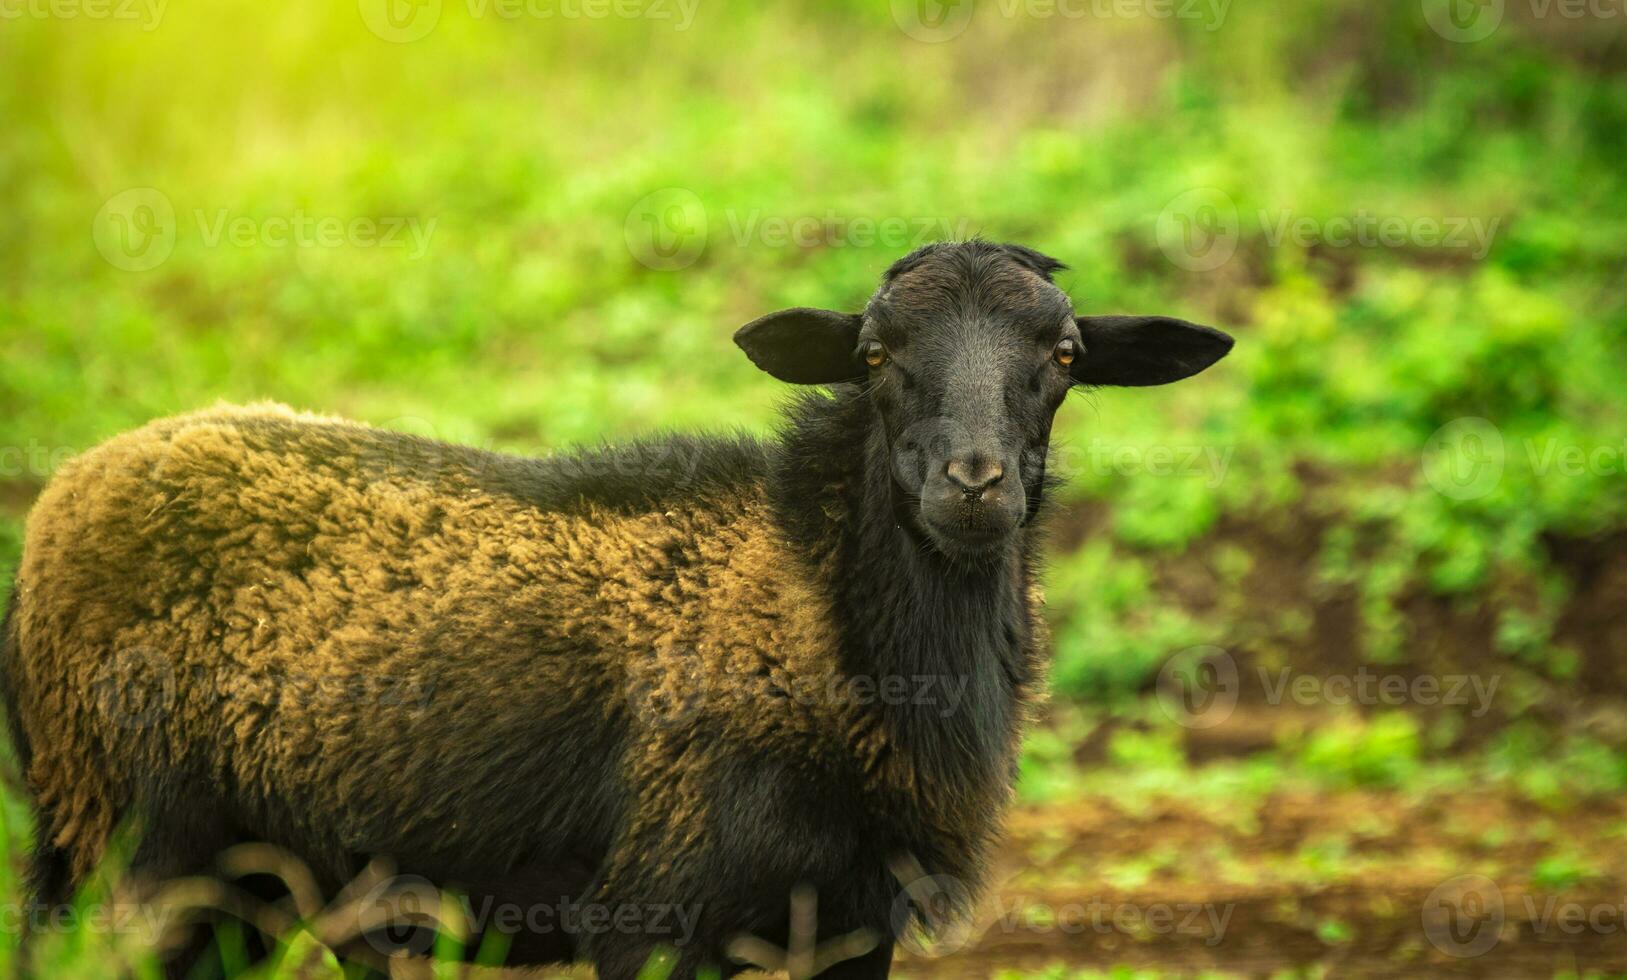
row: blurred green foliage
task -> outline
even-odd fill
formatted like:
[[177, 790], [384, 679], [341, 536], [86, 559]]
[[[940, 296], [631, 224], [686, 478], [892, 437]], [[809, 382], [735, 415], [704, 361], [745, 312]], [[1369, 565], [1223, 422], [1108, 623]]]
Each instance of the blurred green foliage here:
[[[1479, 44], [1446, 43], [1413, 7], [1384, 12], [1347, 0], [1310, 9], [1229, 7], [1220, 22], [1144, 16], [1071, 18], [985, 10], [962, 35], [935, 45], [911, 38], [882, 4], [700, 5], [683, 30], [677, 18], [503, 18], [481, 5], [446, 4], [427, 37], [397, 44], [369, 33], [359, 7], [169, 4], [152, 30], [139, 23], [21, 18], [0, 39], [7, 132], [0, 159], [12, 219], [0, 233], [0, 445], [12, 449], [0, 565], [16, 557], [18, 510], [59, 458], [151, 417], [215, 401], [269, 398], [450, 439], [533, 452], [657, 427], [767, 427], [779, 392], [730, 347], [734, 325], [791, 303], [856, 307], [890, 258], [927, 239], [970, 233], [1026, 242], [1070, 261], [1063, 282], [1084, 309], [1167, 311], [1233, 328], [1242, 342], [1221, 369], [1171, 390], [1099, 393], [1067, 409], [1058, 436], [1072, 497], [1108, 507], [1107, 535], [1058, 565], [1059, 681], [1075, 695], [1135, 690], [1173, 646], [1217, 630], [1156, 602], [1136, 556], [1188, 548], [1230, 515], [1265, 514], [1304, 504], [1307, 472], [1337, 474], [1342, 514], [1326, 545], [1327, 577], [1360, 593], [1370, 660], [1404, 660], [1408, 628], [1395, 605], [1410, 590], [1483, 595], [1544, 577], [1543, 534], [1603, 534], [1624, 524], [1624, 294], [1616, 285], [1627, 229], [1619, 162], [1627, 84], [1599, 67], [1599, 33], [1510, 23]], [[91, 230], [104, 203], [131, 188], [154, 188], [175, 211], [174, 251], [153, 270], [128, 272], [99, 255]], [[1486, 418], [1504, 443], [1502, 478], [1467, 500], [1444, 495], [1420, 477], [1432, 433], [1460, 418]], [[1549, 584], [1531, 601], [1497, 605], [1501, 650], [1563, 678], [1576, 656], [1549, 643], [1562, 596]], [[1182, 197], [1197, 188], [1236, 213], [1229, 261], [1199, 271], [1167, 249]], [[261, 233], [302, 217], [402, 223], [402, 246], [267, 244]], [[668, 214], [645, 214], [640, 201], [677, 192], [704, 244], [688, 266], [668, 271], [651, 248]], [[1576, 474], [1556, 475], [1553, 446], [1617, 452]], [[1365, 215], [1403, 230], [1340, 244]], [[231, 220], [250, 224], [245, 245], [219, 232]], [[777, 220], [809, 234], [801, 241], [774, 234]]]
[[[1314, 672], [1319, 652], [1295, 647], [1313, 612], [1282, 608], [1274, 647], [1248, 628], [1260, 542], [1240, 528], [1315, 526], [1305, 582], [1355, 603], [1361, 663], [1419, 666], [1429, 654], [1408, 602], [1430, 596], [1493, 622], [1484, 661], [1521, 674], [1505, 688], [1522, 705], [1544, 684], [1572, 691], [1587, 664], [1555, 634], [1572, 592], [1553, 559], [1553, 540], [1617, 541], [1627, 525], [1627, 298], [1620, 275], [1627, 262], [1627, 91], [1618, 32], [1593, 22], [1509, 20], [1484, 41], [1456, 44], [1430, 30], [1417, 4], [1230, 4], [1219, 23], [1147, 16], [1040, 17], [985, 3], [964, 33], [936, 44], [915, 39], [880, 3], [699, 4], [687, 26], [656, 18], [501, 18], [480, 4], [446, 3], [427, 37], [398, 44], [369, 32], [360, 5], [174, 1], [154, 23], [25, 15], [0, 28], [0, 484], [0, 588], [9, 584], [27, 504], [62, 458], [149, 418], [215, 402], [270, 399], [456, 441], [529, 452], [660, 428], [769, 428], [782, 392], [729, 344], [736, 325], [784, 305], [857, 307], [889, 261], [925, 240], [973, 234], [1027, 243], [1071, 263], [1060, 279], [1084, 311], [1166, 312], [1232, 329], [1236, 353], [1204, 377], [1168, 389], [1090, 393], [1064, 409], [1056, 444], [1067, 485], [1048, 588], [1060, 696], [1110, 707], [1111, 716], [1061, 719], [1035, 736], [1023, 778], [1029, 800], [1125, 790], [1247, 797], [1292, 781], [1382, 788], [1491, 779], [1547, 806], [1627, 787], [1623, 755], [1607, 742], [1522, 721], [1503, 729], [1475, 759], [1432, 761], [1452, 732], [1402, 712], [1350, 715], [1258, 757], [1192, 771], [1171, 722], [1140, 700], [1172, 652], [1204, 643], [1254, 645]], [[122, 232], [104, 208], [143, 187], [174, 210], [174, 251], [145, 272], [100, 249]], [[272, 244], [264, 232], [304, 217], [415, 228], [401, 243]], [[1556, 854], [1531, 875], [1557, 888], [1589, 873], [1576, 855]], [[1198, 554], [1209, 577], [1205, 601], [1184, 601], [1179, 560]], [[1100, 777], [1079, 769], [1076, 748], [1095, 733], [1104, 741]], [[1391, 240], [1343, 241], [1365, 219], [1402, 228]], [[25, 817], [9, 797], [3, 810], [14, 842]], [[1203, 269], [1212, 246], [1231, 257]], [[247, 239], [217, 233], [246, 222]]]

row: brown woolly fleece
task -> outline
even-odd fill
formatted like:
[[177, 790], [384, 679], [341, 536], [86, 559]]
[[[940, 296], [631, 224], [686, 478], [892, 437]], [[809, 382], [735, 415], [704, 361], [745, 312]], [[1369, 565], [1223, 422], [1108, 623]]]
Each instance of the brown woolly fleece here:
[[[966, 787], [919, 782], [907, 754], [894, 753], [865, 703], [842, 684], [830, 595], [832, 562], [796, 551], [771, 518], [760, 473], [641, 499], [535, 501], [522, 489], [539, 461], [452, 447], [266, 404], [215, 409], [155, 422], [78, 457], [52, 480], [29, 515], [14, 618], [17, 648], [9, 684], [33, 754], [26, 773], [52, 841], [81, 876], [102, 858], [115, 828], [159, 781], [196, 781], [230, 802], [232, 824], [267, 841], [306, 841], [307, 856], [336, 881], [353, 870], [352, 857], [381, 851], [484, 855], [493, 867], [520, 861], [541, 832], [538, 813], [505, 812], [505, 794], [535, 771], [603, 771], [605, 744], [615, 747], [624, 811], [605, 801], [602, 820], [623, 816], [604, 880], [660, 878], [702, 835], [708, 773], [744, 746], [792, 766], [856, 765], [868, 786], [913, 799], [942, 853], [979, 852], [992, 827], [966, 825]], [[549, 759], [530, 758], [539, 729], [617, 735], [556, 739]], [[1031, 644], [1027, 698], [1041, 686], [1037, 635]]]

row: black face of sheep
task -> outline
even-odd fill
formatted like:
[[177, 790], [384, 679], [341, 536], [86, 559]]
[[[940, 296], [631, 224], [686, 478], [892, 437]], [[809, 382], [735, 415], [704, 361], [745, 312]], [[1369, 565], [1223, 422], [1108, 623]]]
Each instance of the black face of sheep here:
[[895, 476], [902, 522], [953, 559], [972, 560], [999, 553], [1039, 506], [1053, 416], [1069, 390], [1077, 386], [1163, 384], [1196, 374], [1228, 353], [1233, 340], [1221, 331], [1166, 317], [1076, 316], [1067, 297], [1050, 279], [1062, 264], [1027, 248], [974, 243], [925, 247], [893, 265], [861, 315], [797, 308], [765, 316], [741, 329], [735, 339], [755, 363], [779, 379], [800, 384], [863, 384], [879, 416], [879, 430]]

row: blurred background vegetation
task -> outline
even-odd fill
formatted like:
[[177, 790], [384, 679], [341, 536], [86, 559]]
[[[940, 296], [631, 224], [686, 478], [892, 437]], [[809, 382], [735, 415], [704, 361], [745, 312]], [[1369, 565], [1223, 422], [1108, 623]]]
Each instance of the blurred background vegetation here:
[[[925, 241], [975, 235], [1030, 244], [1072, 265], [1059, 279], [1084, 312], [1164, 312], [1232, 329], [1236, 353], [1197, 381], [1153, 391], [1102, 391], [1064, 408], [1056, 448], [1070, 481], [1051, 535], [1056, 704], [1028, 753], [1002, 896], [1050, 914], [1080, 894], [1143, 910], [1162, 901], [1242, 910], [1220, 942], [1165, 929], [994, 927], [954, 956], [911, 960], [918, 976], [1309, 972], [1579, 973], [1627, 969], [1627, 924], [1563, 935], [1527, 913], [1526, 896], [1567, 896], [1585, 905], [1627, 895], [1627, 193], [1627, 4], [1529, 1], [1287, 4], [1196, 0], [744, 3], [738, 0], [368, 0], [328, 3], [68, 1], [7, 5], [0, 46], [0, 587], [16, 562], [27, 505], [63, 458], [150, 418], [225, 400], [270, 399], [445, 439], [528, 453], [660, 428], [771, 428], [781, 392], [730, 345], [735, 326], [785, 305], [857, 308], [889, 261]], [[1497, 947], [1469, 957], [1430, 931], [1439, 886], [1469, 873], [1489, 877], [1505, 903]], [[98, 976], [107, 937], [55, 937], [64, 971]], [[3, 812], [15, 855], [27, 818], [13, 798]]]

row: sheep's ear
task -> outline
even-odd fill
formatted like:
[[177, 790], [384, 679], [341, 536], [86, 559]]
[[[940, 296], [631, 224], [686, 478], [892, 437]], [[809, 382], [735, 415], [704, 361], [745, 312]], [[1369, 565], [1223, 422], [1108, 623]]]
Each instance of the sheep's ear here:
[[856, 351], [862, 316], [809, 308], [795, 308], [763, 316], [739, 329], [734, 336], [735, 342], [758, 367], [780, 380], [792, 383], [816, 385], [861, 380], [865, 375]]
[[1076, 316], [1085, 351], [1072, 365], [1071, 374], [1076, 381], [1089, 385], [1143, 386], [1165, 384], [1195, 375], [1225, 356], [1233, 346], [1233, 338], [1220, 330], [1172, 318], [1157, 316]]

